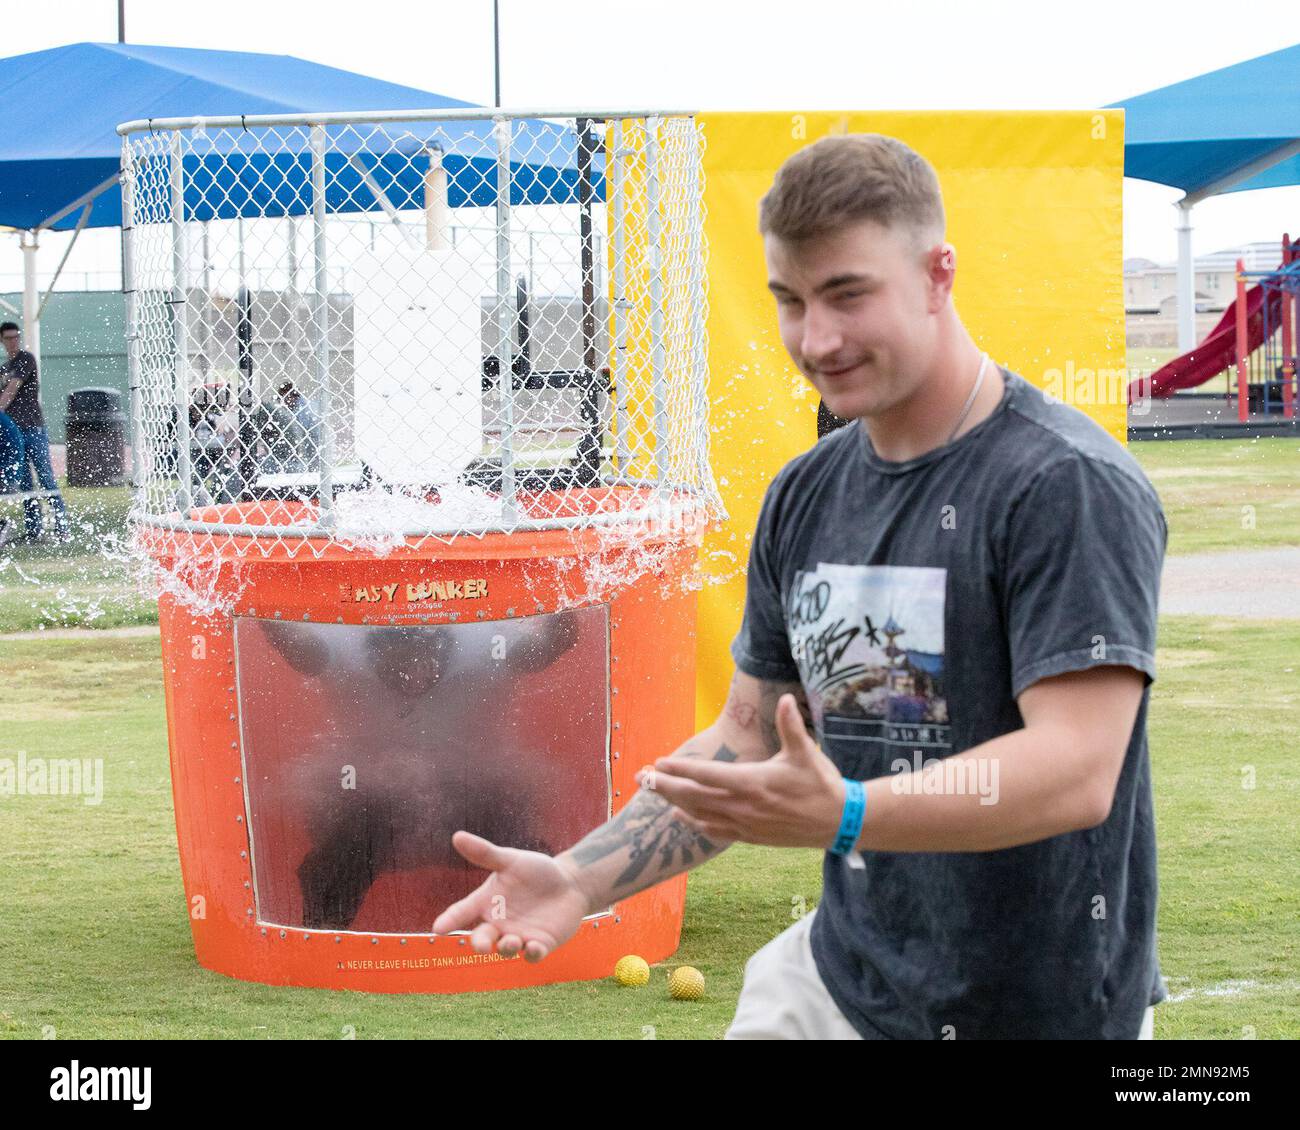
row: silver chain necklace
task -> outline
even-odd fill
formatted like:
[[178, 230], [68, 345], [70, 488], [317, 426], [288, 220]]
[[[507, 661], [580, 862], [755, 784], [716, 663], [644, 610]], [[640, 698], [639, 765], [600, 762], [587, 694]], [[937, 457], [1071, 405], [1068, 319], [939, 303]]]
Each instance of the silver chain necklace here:
[[951, 443], [967, 417], [971, 409], [982, 384], [989, 359], [988, 353], [984, 351], [976, 382], [971, 391], [952, 431], [945, 442]]

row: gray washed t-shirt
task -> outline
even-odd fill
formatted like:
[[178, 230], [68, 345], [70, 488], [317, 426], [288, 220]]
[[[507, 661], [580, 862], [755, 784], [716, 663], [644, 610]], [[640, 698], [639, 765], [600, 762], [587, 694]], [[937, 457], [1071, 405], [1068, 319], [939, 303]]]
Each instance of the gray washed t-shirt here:
[[738, 668], [760, 679], [803, 681], [821, 745], [846, 777], [867, 780], [952, 755], [1024, 726], [1015, 697], [1043, 677], [1104, 665], [1127, 665], [1145, 673], [1146, 685], [1108, 820], [1096, 827], [1004, 850], [967, 853], [868, 853], [824, 857], [824, 891], [811, 934], [814, 959], [833, 1000], [866, 1038], [1135, 1038], [1146, 1007], [1165, 998], [1155, 947], [1156, 859], [1146, 728], [1150, 681], [1154, 680], [1158, 589], [1168, 530], [1157, 495], [1128, 451], [1085, 414], [1047, 398], [1017, 374], [1003, 370], [1007, 387], [996, 411], [954, 442], [902, 463], [879, 459], [860, 420], [832, 433], [781, 469], [766, 492], [751, 549], [744, 621], [731, 649]]

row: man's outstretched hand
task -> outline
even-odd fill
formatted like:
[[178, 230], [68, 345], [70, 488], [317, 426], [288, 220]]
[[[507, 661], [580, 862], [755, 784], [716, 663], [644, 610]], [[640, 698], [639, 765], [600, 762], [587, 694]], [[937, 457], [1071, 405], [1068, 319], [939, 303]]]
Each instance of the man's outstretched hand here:
[[458, 930], [471, 930], [470, 941], [475, 952], [483, 954], [495, 951], [510, 958], [520, 953], [530, 962], [540, 961], [574, 935], [589, 909], [587, 896], [580, 887], [573, 872], [564, 863], [542, 853], [498, 846], [483, 838], [462, 830], [453, 834], [452, 845], [468, 862], [493, 872], [476, 890], [441, 913], [432, 925], [435, 933], [443, 934]]

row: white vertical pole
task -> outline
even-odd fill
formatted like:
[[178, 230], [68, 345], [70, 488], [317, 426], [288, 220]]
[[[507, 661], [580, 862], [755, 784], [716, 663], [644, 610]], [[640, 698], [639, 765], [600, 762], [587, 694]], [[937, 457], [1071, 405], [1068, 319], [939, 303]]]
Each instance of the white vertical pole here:
[[23, 253], [24, 277], [23, 312], [23, 342], [26, 348], [36, 359], [39, 370], [41, 359], [39, 312], [39, 291], [37, 279], [38, 230], [33, 229], [20, 233], [20, 246]]
[[702, 442], [691, 443], [691, 455], [700, 459], [701, 465], [691, 468], [689, 481], [695, 483], [708, 482], [710, 475], [707, 456], [708, 446], [708, 410], [707, 387], [708, 374], [706, 305], [707, 297], [703, 260], [702, 239], [703, 212], [700, 139], [695, 119], [689, 116], [676, 122], [681, 127], [683, 155], [688, 164], [688, 195], [685, 212], [690, 234], [688, 255], [691, 362], [690, 380], [694, 407], [691, 425], [702, 430]]
[[611, 124], [612, 144], [607, 147], [606, 165], [607, 211], [613, 227], [613, 284], [611, 296], [613, 307], [613, 348], [611, 352], [611, 379], [615, 392], [617, 408], [617, 432], [616, 445], [619, 475], [625, 477], [630, 474], [631, 456], [629, 429], [629, 375], [627, 371], [627, 309], [629, 304], [626, 297], [625, 176], [625, 121], [619, 118]]
[[201, 353], [204, 363], [202, 367], [205, 378], [212, 366], [213, 361], [211, 348], [213, 336], [212, 321], [211, 260], [210, 221], [203, 221], [201, 225], [202, 245], [202, 281], [203, 303], [201, 323], [202, 327], [201, 342]]
[[1177, 226], [1178, 254], [1176, 297], [1178, 345], [1179, 350], [1185, 354], [1197, 344], [1195, 298], [1195, 277], [1192, 247], [1191, 205], [1178, 204], [1178, 225]]
[[447, 175], [443, 163], [443, 148], [435, 143], [428, 151], [429, 164], [423, 179], [426, 232], [426, 246], [428, 250], [443, 250], [447, 248], [448, 205]]
[[333, 524], [334, 516], [333, 482], [334, 438], [330, 376], [326, 223], [325, 166], [326, 131], [324, 125], [311, 126], [313, 228], [314, 234], [314, 313], [312, 331], [320, 413], [318, 481], [320, 524], [327, 527]]
[[297, 233], [295, 216], [285, 216], [286, 226], [286, 288], [291, 293], [296, 293], [298, 278]]
[[188, 298], [188, 252], [184, 210], [183, 141], [181, 130], [174, 130], [171, 139], [171, 162], [170, 171], [173, 265], [173, 290], [172, 301], [174, 340], [174, 394], [177, 419], [178, 472], [180, 483], [178, 494], [179, 507], [184, 515], [191, 505], [193, 487], [190, 454], [190, 416]]
[[652, 115], [645, 119], [645, 154], [647, 185], [646, 197], [650, 283], [652, 385], [655, 428], [654, 476], [660, 499], [669, 494], [669, 428], [665, 380], [665, 329], [664, 318], [662, 225], [660, 209], [659, 154], [660, 116]]
[[284, 218], [287, 225], [286, 244], [286, 263], [287, 291], [284, 305], [287, 309], [286, 334], [289, 344], [289, 354], [283, 376], [290, 378], [301, 391], [303, 374], [305, 367], [302, 356], [303, 346], [303, 326], [300, 317], [300, 308], [298, 286], [299, 275], [297, 218], [291, 215]]
[[500, 344], [498, 353], [500, 361], [499, 382], [502, 416], [501, 420], [502, 512], [503, 524], [512, 528], [517, 519], [514, 442], [513, 330], [514, 324], [511, 248], [510, 162], [511, 140], [511, 122], [498, 116], [495, 120], [494, 131], [497, 147], [497, 199], [496, 203], [497, 311]]
[[[137, 492], [143, 492], [145, 485], [143, 406], [140, 378], [138, 310], [136, 292], [134, 253], [134, 165], [130, 138], [124, 138], [123, 147], [121, 190], [122, 196], [122, 264], [126, 325], [126, 353], [131, 421], [132, 468], [132, 487]], [[144, 507], [148, 510], [148, 499], [143, 499]]]

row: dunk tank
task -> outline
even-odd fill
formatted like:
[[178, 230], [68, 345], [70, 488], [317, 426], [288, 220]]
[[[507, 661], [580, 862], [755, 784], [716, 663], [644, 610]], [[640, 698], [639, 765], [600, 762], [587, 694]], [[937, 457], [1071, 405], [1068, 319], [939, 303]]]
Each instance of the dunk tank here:
[[604, 977], [628, 951], [660, 961], [678, 946], [685, 875], [588, 916], [576, 937], [541, 964], [474, 953], [465, 934], [434, 935], [434, 917], [487, 878], [450, 846], [459, 827], [504, 845], [558, 854], [619, 810], [635, 793], [634, 772], [693, 733], [697, 554], [705, 530], [724, 515], [708, 463], [701, 131], [691, 115], [460, 110], [137, 122], [122, 125], [135, 540], [157, 576], [172, 782], [182, 875], [197, 959], [206, 968], [254, 982], [382, 991], [455, 992]]

